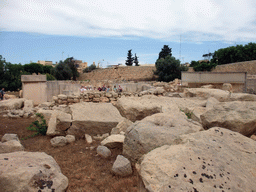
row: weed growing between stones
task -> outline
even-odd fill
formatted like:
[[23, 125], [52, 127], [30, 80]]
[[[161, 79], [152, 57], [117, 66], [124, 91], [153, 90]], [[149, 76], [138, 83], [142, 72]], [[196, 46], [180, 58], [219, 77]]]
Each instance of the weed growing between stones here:
[[185, 111], [181, 109], [179, 109], [183, 112], [184, 112], [187, 117], [189, 119], [191, 119], [193, 112], [187, 112], [185, 113]]
[[41, 119], [35, 121], [31, 123], [29, 127], [25, 128], [32, 131], [36, 131], [35, 133], [27, 137], [23, 138], [22, 139], [22, 140], [37, 136], [38, 135], [46, 135], [47, 129], [48, 127], [46, 123], [46, 120], [45, 120], [43, 115], [39, 113], [35, 113], [37, 114], [35, 115]]

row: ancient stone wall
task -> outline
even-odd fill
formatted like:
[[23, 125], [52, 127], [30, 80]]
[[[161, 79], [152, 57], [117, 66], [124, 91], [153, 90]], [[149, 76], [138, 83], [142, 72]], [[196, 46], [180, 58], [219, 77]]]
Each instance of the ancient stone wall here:
[[217, 67], [211, 72], [247, 72], [247, 74], [252, 75], [256, 75], [256, 60], [251, 61], [239, 62], [235, 63], [222, 65], [215, 66]]
[[116, 67], [111, 68], [97, 69], [89, 73], [84, 73], [80, 74], [79, 80], [91, 80], [89, 81], [95, 80], [99, 81], [108, 80], [119, 80], [134, 81], [153, 80], [154, 78], [154, 72], [152, 71], [156, 70], [154, 66], [127, 66], [125, 67]]

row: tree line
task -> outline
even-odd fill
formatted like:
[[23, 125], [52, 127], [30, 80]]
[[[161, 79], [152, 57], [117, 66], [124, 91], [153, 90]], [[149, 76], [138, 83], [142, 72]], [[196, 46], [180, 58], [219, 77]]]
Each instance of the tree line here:
[[13, 64], [9, 62], [7, 62], [0, 54], [0, 88], [5, 88], [5, 90], [14, 91], [21, 89], [22, 85], [21, 79], [21, 75], [30, 75], [35, 73], [38, 74], [46, 74], [47, 80], [76, 80], [76, 79], [79, 75], [79, 74], [75, 65], [75, 61], [73, 57], [68, 58], [64, 61], [60, 61], [55, 67], [50, 66], [46, 66], [36, 63], [32, 63], [23, 65], [19, 64]]

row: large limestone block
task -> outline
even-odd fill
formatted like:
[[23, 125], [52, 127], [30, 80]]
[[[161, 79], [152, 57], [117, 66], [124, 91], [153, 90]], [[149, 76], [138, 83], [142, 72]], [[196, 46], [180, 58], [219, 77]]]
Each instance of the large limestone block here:
[[[79, 103], [71, 106], [70, 106], [72, 113], [73, 120], [72, 125], [72, 126], [68, 131], [69, 134], [75, 134], [78, 138], [82, 136], [86, 133], [92, 135], [94, 135], [106, 133], [110, 133], [112, 128], [116, 126], [117, 124], [123, 120], [123, 118], [120, 114], [119, 112], [112, 104], [108, 103]], [[80, 131], [73, 131], [73, 127], [80, 129]]]
[[125, 134], [125, 138], [123, 146], [123, 154], [133, 161], [137, 161], [143, 155], [156, 148], [167, 144], [170, 145], [175, 144], [181, 135], [197, 132], [203, 130], [202, 126], [199, 123], [188, 120], [184, 113], [180, 112], [178, 113], [169, 115], [163, 113], [155, 114], [140, 121], [135, 123], [128, 128]]
[[156, 113], [161, 113], [162, 111], [161, 106], [160, 106], [155, 103], [151, 103], [149, 99], [133, 98], [127, 98], [126, 97], [118, 99], [116, 106], [119, 110], [122, 115], [133, 122], [137, 121], [135, 120], [140, 120], [146, 117]]
[[222, 102], [228, 100], [230, 95], [230, 92], [218, 89], [214, 89], [196, 88], [186, 88], [184, 91], [185, 96], [188, 97], [198, 97], [200, 98], [207, 99], [211, 97], [213, 97]]
[[139, 173], [147, 190], [151, 192], [162, 191], [187, 191], [235, 191], [237, 192], [252, 191], [256, 190], [256, 173], [255, 175], [256, 166], [255, 162], [256, 156], [256, 142], [238, 133], [226, 129], [214, 127], [209, 130], [182, 136], [177, 145], [166, 145], [153, 150], [144, 156], [144, 158], [139, 169]]
[[68, 179], [61, 172], [60, 168], [54, 159], [50, 156], [45, 153], [37, 152], [16, 152], [12, 153], [0, 154], [0, 168], [1, 172], [0, 177], [0, 181], [1, 191], [11, 191], [20, 192], [27, 191], [25, 192], [44, 191], [55, 191], [64, 192], [68, 185]]
[[20, 142], [16, 140], [11, 140], [1, 143], [0, 141], [0, 153], [9, 153], [17, 151], [24, 151], [24, 148]]
[[122, 116], [134, 122], [137, 120], [140, 120], [148, 116], [158, 113], [166, 112], [170, 110], [174, 110], [178, 111], [178, 107], [176, 106], [172, 106], [170, 105], [175, 105], [171, 102], [171, 98], [161, 98], [154, 96], [144, 95], [146, 96], [138, 97], [127, 97], [119, 98], [116, 105]]
[[23, 98], [21, 99], [16, 99], [4, 100], [0, 102], [0, 111], [8, 110], [21, 109], [23, 107], [24, 103], [25, 98], [24, 100]]
[[20, 142], [20, 141], [17, 134], [11, 134], [7, 133], [2, 137], [1, 141], [4, 142], [6, 142], [11, 140], [15, 140], [19, 142]]
[[256, 101], [256, 95], [252, 94], [244, 93], [231, 93], [229, 100], [232, 101]]
[[249, 136], [256, 132], [256, 102], [236, 101], [232, 101], [234, 102], [225, 102], [217, 104], [211, 109], [206, 111], [205, 113], [201, 115], [201, 120], [204, 127], [206, 129], [216, 126], [217, 126], [229, 129], [240, 133], [246, 136]]

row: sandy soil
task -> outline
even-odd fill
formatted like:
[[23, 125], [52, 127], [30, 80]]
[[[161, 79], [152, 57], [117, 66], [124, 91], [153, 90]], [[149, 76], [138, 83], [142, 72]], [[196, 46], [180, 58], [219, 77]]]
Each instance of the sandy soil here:
[[[59, 165], [64, 175], [68, 177], [69, 181], [67, 192], [133, 192], [138, 191], [138, 175], [134, 168], [134, 174], [124, 178], [114, 175], [111, 171], [112, 166], [118, 154], [121, 154], [122, 149], [115, 149], [111, 150], [112, 154], [111, 158], [107, 159], [104, 159], [98, 156], [96, 152], [96, 148], [99, 144], [99, 141], [96, 141], [90, 145], [86, 143], [86, 141], [82, 139], [75, 142], [76, 143], [69, 144], [63, 147], [55, 148], [50, 145], [50, 141], [51, 137], [45, 136], [37, 136], [37, 137], [26, 139], [21, 141], [26, 151], [36, 152], [44, 152], [53, 157]], [[0, 116], [0, 139], [6, 133], [17, 133], [20, 139], [24, 138], [34, 133], [26, 129], [35, 119], [27, 119], [21, 118], [15, 119], [5, 118]], [[90, 150], [91, 145], [95, 147], [93, 150]]]

